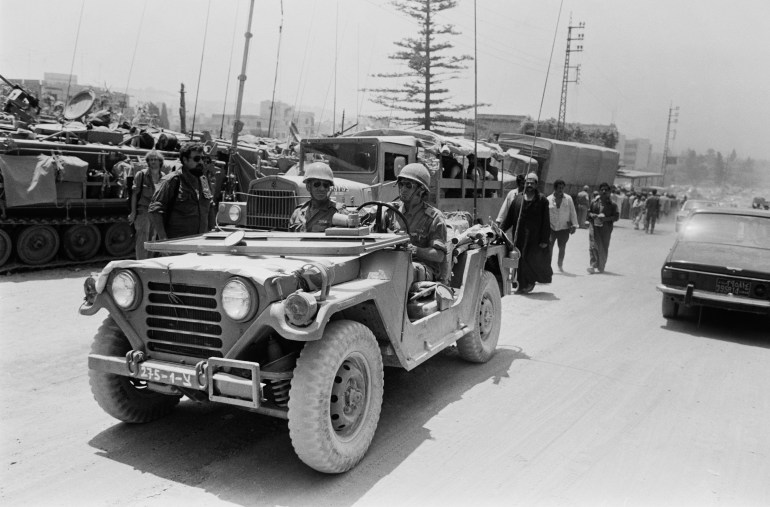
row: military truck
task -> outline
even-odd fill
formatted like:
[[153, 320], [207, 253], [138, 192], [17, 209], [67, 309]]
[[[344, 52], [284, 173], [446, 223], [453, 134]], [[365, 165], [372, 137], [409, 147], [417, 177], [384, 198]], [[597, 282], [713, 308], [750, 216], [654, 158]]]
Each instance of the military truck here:
[[[384, 366], [412, 370], [454, 343], [461, 358], [472, 363], [484, 363], [494, 355], [501, 324], [501, 296], [510, 295], [517, 259], [499, 234], [470, 229], [457, 239], [453, 253], [447, 256], [448, 276], [444, 283], [413, 285], [412, 255], [405, 247], [409, 236], [383, 232], [381, 219], [370, 227], [330, 228], [324, 233], [295, 233], [229, 229], [147, 245], [151, 250], [168, 254], [154, 259], [113, 261], [96, 277], [87, 279], [81, 315], [93, 315], [103, 308], [110, 312], [94, 337], [88, 361], [91, 388], [97, 402], [109, 415], [129, 423], [149, 423], [171, 412], [183, 396], [197, 401], [224, 404], [287, 420], [292, 444], [301, 461], [320, 472], [341, 473], [351, 469], [365, 456], [381, 415]], [[376, 202], [378, 211], [390, 205]]]
[[499, 135], [498, 142], [502, 148], [517, 150], [519, 154], [534, 158], [538, 163], [536, 171], [539, 177], [541, 190], [549, 195], [553, 190], [553, 182], [559, 179], [565, 181], [565, 192], [575, 196], [586, 185], [596, 190], [601, 182], [613, 184], [619, 164], [619, 152], [610, 148], [594, 145], [562, 141], [522, 134], [510, 134], [504, 133]]
[[[309, 194], [302, 182], [305, 165], [319, 160], [328, 163], [334, 172], [335, 184], [332, 197], [338, 202], [354, 207], [365, 201], [377, 200], [386, 202], [396, 200], [398, 195], [396, 180], [400, 169], [411, 162], [423, 162], [431, 172], [431, 184], [429, 202], [445, 212], [459, 211], [468, 213], [485, 223], [496, 217], [505, 196], [511, 188], [512, 181], [501, 173], [499, 179], [494, 181], [481, 179], [475, 182], [469, 178], [452, 179], [443, 177], [437, 158], [440, 140], [434, 139], [427, 134], [403, 135], [360, 135], [330, 138], [305, 138], [300, 142], [300, 162], [285, 174], [269, 176], [251, 181], [246, 192], [238, 194], [231, 202], [220, 203], [217, 220], [220, 225], [235, 225], [287, 231], [289, 219], [294, 208], [309, 199]], [[457, 153], [469, 153], [466, 145], [464, 152], [458, 144], [453, 146]], [[462, 197], [445, 197], [451, 190]]]

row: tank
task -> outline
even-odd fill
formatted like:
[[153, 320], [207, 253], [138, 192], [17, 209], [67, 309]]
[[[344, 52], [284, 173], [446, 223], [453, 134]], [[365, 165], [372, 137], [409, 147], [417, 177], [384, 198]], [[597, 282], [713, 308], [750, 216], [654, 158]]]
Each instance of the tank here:
[[[122, 136], [119, 132], [91, 130], [87, 132], [66, 132], [46, 141], [29, 134], [25, 140], [19, 132], [0, 140], [0, 273], [22, 267], [46, 267], [134, 256], [134, 241], [132, 227], [127, 220], [130, 209], [130, 191], [134, 172], [144, 167], [145, 149], [88, 141], [111, 134]], [[167, 164], [179, 156], [174, 152], [162, 152]]]

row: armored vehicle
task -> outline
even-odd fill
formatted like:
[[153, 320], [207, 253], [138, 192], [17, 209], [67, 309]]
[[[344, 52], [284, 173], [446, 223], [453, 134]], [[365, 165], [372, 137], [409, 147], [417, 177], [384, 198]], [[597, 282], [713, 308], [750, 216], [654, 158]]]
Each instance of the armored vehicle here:
[[481, 364], [494, 355], [501, 324], [501, 297], [510, 293], [516, 263], [502, 237], [488, 229], [471, 228], [452, 240], [453, 252], [447, 257], [444, 283], [415, 284], [407, 236], [384, 232], [379, 219], [372, 227], [330, 228], [324, 233], [300, 233], [223, 230], [146, 245], [167, 255], [141, 261], [113, 261], [96, 277], [85, 281], [86, 300], [79, 313], [92, 316], [104, 307], [109, 313], [95, 336], [88, 362], [91, 388], [98, 404], [113, 417], [129, 423], [147, 423], [170, 413], [182, 398], [229, 405], [287, 420], [292, 444], [299, 458], [313, 469], [328, 473], [341, 473], [354, 467], [365, 455], [378, 425], [383, 394], [383, 368], [387, 366], [412, 370], [454, 343], [462, 359]]

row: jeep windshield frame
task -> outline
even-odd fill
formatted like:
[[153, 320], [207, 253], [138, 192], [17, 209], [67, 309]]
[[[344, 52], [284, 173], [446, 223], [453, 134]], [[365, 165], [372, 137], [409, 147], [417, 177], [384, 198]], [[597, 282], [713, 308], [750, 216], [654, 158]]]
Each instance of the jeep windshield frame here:
[[376, 139], [362, 139], [333, 138], [329, 139], [314, 139], [304, 140], [301, 146], [301, 165], [319, 161], [326, 162], [330, 166], [335, 176], [339, 176], [356, 174], [361, 175], [371, 175], [377, 171], [379, 152], [379, 144]]
[[235, 245], [229, 246], [225, 244], [225, 240], [233, 231], [216, 231], [197, 236], [191, 236], [158, 242], [149, 242], [145, 244], [149, 251], [171, 254], [196, 253], [201, 254], [273, 255], [284, 256], [359, 256], [383, 249], [397, 246], [409, 241], [409, 236], [390, 233], [372, 233], [362, 236], [334, 235], [332, 230], [325, 233], [303, 233], [246, 231], [242, 240]]

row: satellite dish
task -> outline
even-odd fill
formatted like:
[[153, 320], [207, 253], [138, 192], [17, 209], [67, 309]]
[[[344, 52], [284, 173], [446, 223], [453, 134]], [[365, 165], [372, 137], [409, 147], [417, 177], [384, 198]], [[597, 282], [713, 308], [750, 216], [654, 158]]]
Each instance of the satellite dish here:
[[245, 236], [245, 230], [237, 230], [227, 236], [223, 241], [225, 246], [230, 247], [236, 246], [240, 244], [243, 240]]
[[91, 109], [96, 99], [95, 93], [90, 90], [85, 90], [78, 93], [69, 100], [63, 112], [63, 117], [67, 120], [74, 121], [86, 115]]

